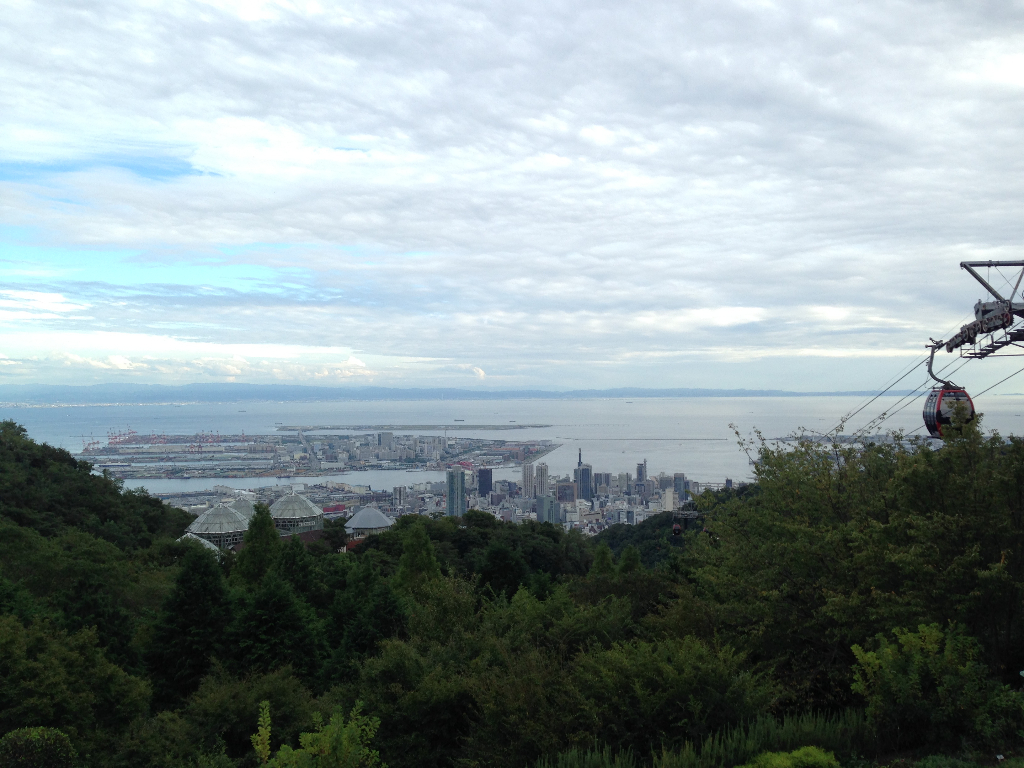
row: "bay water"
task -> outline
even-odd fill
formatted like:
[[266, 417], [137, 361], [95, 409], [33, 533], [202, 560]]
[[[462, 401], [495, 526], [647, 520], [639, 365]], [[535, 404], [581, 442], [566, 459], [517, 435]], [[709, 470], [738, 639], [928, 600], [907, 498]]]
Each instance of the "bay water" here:
[[[607, 398], [568, 400], [503, 400], [267, 402], [78, 406], [0, 406], [0, 419], [12, 419], [26, 427], [31, 438], [78, 452], [89, 438], [105, 442], [109, 430], [133, 429], [141, 435], [211, 433], [256, 435], [276, 433], [278, 425], [508, 425], [544, 425], [526, 429], [449, 431], [447, 435], [509, 440], [550, 439], [562, 445], [544, 458], [553, 474], [569, 474], [580, 456], [598, 472], [635, 472], [637, 463], [647, 460], [649, 474], [682, 472], [701, 483], [751, 480], [752, 468], [730, 423], [743, 439], [753, 436], [755, 428], [767, 438], [785, 437], [802, 428], [820, 433], [832, 429], [842, 416], [865, 402], [864, 397], [810, 396], [805, 397]], [[984, 428], [1006, 434], [1021, 434], [1024, 423], [1024, 395], [988, 396], [975, 405], [985, 415]], [[443, 479], [443, 472], [379, 470], [338, 473], [324, 478], [381, 488]], [[128, 487], [144, 487], [157, 494], [210, 488], [215, 484], [243, 488], [274, 484], [274, 478], [239, 478], [235, 479], [127, 480]], [[921, 397], [887, 421], [883, 428], [914, 430], [921, 425]], [[900, 402], [898, 397], [880, 397], [850, 422], [849, 432]], [[518, 467], [496, 470], [495, 478], [518, 479]], [[406, 434], [440, 435], [444, 430], [409, 429]], [[311, 478], [295, 478], [295, 482], [317, 482]]]

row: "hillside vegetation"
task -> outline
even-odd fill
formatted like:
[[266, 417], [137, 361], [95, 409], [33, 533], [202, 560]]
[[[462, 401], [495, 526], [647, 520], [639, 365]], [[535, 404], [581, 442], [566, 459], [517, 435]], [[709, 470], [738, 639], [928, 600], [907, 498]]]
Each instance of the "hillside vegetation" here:
[[924, 758], [924, 768], [951, 768], [1024, 752], [1024, 441], [983, 435], [977, 424], [965, 426], [937, 450], [928, 445], [841, 447], [806, 442], [783, 449], [759, 444], [758, 483], [743, 492], [702, 496], [703, 525], [674, 537], [669, 516], [610, 530], [593, 541], [545, 524], [508, 525], [480, 512], [438, 520], [409, 517], [347, 554], [278, 537], [266, 507], [258, 507], [241, 553], [222, 556], [176, 541], [190, 518], [143, 493], [128, 492], [63, 451], [35, 443], [13, 422], [0, 423], [0, 736], [0, 754], [30, 740], [24, 734], [64, 732], [81, 766], [389, 765], [393, 768], [496, 766], [835, 766]]

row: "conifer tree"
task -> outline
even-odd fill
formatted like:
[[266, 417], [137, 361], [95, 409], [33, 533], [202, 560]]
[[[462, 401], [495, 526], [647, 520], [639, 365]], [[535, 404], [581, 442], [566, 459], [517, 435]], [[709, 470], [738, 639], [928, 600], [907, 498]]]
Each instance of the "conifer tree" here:
[[279, 534], [276, 528], [268, 506], [264, 504], [257, 504], [243, 540], [244, 546], [236, 558], [233, 575], [251, 587], [255, 587], [275, 563], [282, 547]]
[[413, 526], [406, 534], [403, 545], [403, 550], [396, 579], [396, 584], [400, 589], [413, 590], [417, 585], [429, 580], [440, 576], [440, 569], [437, 562], [432, 544], [423, 525], [418, 524]]
[[611, 575], [614, 571], [614, 564], [612, 552], [607, 543], [601, 542], [596, 549], [593, 561], [589, 573], [592, 576], [604, 576]]
[[274, 569], [278, 575], [289, 583], [298, 594], [306, 596], [314, 589], [315, 563], [313, 556], [308, 552], [298, 536], [294, 535], [287, 538], [286, 542], [281, 546]]
[[635, 546], [631, 545], [623, 549], [618, 568], [618, 574], [623, 575], [640, 570], [642, 566], [639, 550]]
[[166, 600], [146, 659], [154, 682], [154, 695], [158, 704], [169, 705], [179, 701], [194, 691], [210, 668], [212, 658], [221, 652], [223, 634], [230, 618], [230, 608], [222, 575], [213, 554], [195, 547], [184, 558], [173, 590]]
[[270, 572], [262, 580], [257, 590], [243, 599], [232, 633], [236, 653], [237, 665], [241, 671], [269, 672], [290, 664], [300, 675], [311, 676], [317, 671], [320, 661], [319, 625], [311, 610], [296, 596], [291, 586], [274, 572]]

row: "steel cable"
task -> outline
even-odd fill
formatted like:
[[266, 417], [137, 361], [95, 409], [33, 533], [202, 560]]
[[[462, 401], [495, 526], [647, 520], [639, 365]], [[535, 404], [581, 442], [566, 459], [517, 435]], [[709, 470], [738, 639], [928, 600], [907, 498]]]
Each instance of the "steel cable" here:
[[[878, 427], [890, 418], [914, 402], [916, 398], [920, 396], [920, 390], [927, 386], [932, 378], [928, 378], [912, 392], [897, 400], [890, 409], [881, 413], [852, 434], [852, 437], [856, 437], [871, 429]], [[950, 375], [951, 376], [960, 370], [974, 358], [965, 358]], [[941, 375], [959, 360], [953, 359], [937, 373]], [[894, 408], [907, 400], [902, 406]]]

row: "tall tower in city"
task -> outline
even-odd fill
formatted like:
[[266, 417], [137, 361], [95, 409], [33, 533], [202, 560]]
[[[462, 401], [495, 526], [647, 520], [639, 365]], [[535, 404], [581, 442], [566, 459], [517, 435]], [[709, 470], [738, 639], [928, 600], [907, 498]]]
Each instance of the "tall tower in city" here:
[[522, 467], [522, 494], [523, 498], [534, 498], [534, 467], [532, 463], [524, 463]]
[[488, 468], [480, 468], [477, 475], [478, 485], [478, 496], [485, 497], [490, 494], [493, 488], [492, 475], [492, 469]]
[[449, 469], [447, 473], [447, 483], [446, 514], [449, 516], [463, 516], [466, 512], [465, 476], [462, 469]]
[[592, 465], [582, 463], [582, 453], [580, 448], [578, 464], [574, 472], [574, 479], [577, 489], [577, 498], [588, 500], [592, 499], [593, 476]]
[[549, 494], [548, 471], [548, 465], [543, 462], [536, 464], [534, 487], [535, 497], [545, 496]]
[[636, 482], [638, 483], [646, 481], [647, 477], [647, 461], [646, 459], [641, 463], [637, 463], [636, 474]]
[[686, 497], [686, 477], [685, 473], [675, 473], [673, 476], [673, 487], [675, 498], [679, 501], [683, 501]]
[[540, 524], [545, 522], [555, 524], [561, 523], [561, 506], [554, 497], [548, 496], [538, 497], [537, 508], [537, 520]]

